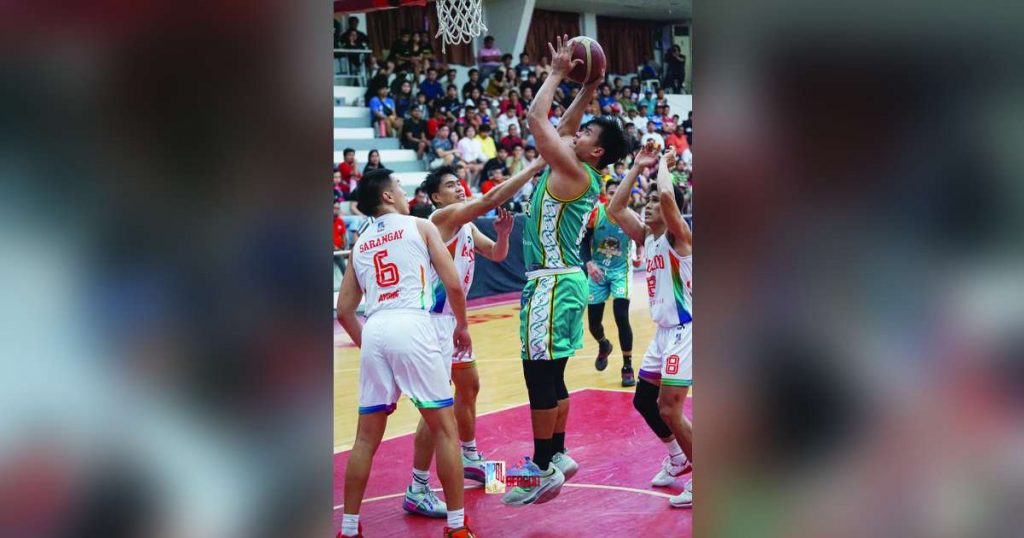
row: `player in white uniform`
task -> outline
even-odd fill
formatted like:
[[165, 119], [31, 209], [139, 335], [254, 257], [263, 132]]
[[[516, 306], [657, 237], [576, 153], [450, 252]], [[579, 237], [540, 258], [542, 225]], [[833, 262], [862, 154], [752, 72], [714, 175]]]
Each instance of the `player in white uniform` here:
[[[644, 356], [634, 399], [634, 406], [657, 436], [663, 441], [669, 454], [651, 483], [658, 486], [670, 486], [677, 477], [692, 469], [692, 425], [682, 412], [692, 381], [692, 232], [680, 212], [682, 193], [673, 186], [669, 171], [675, 163], [674, 152], [669, 151], [660, 159], [656, 186], [648, 196], [643, 223], [627, 206], [630, 191], [640, 171], [658, 162], [657, 150], [649, 145], [636, 156], [633, 166], [608, 206], [608, 210], [632, 239], [644, 244], [648, 296], [651, 316], [657, 327], [656, 333]], [[680, 494], [669, 499], [672, 507], [692, 507], [692, 479]]]
[[[465, 310], [465, 298], [453, 263], [435, 226], [428, 221], [408, 216], [409, 206], [399, 182], [391, 177], [391, 170], [381, 169], [364, 175], [358, 190], [358, 209], [372, 218], [353, 246], [348, 270], [344, 274], [337, 306], [338, 320], [357, 346], [361, 347], [359, 409], [357, 435], [345, 472], [342, 536], [360, 536], [358, 515], [375, 452], [385, 431], [388, 414], [393, 411], [401, 392], [405, 393], [419, 410], [436, 447], [438, 472], [449, 507], [446, 533], [459, 531], [462, 536], [468, 535], [468, 518], [464, 517], [462, 467], [458, 452], [452, 393], [449, 383], [450, 357], [442, 355], [429, 314], [433, 301], [431, 274], [434, 270], [447, 290], [456, 324], [451, 338], [456, 355], [471, 354], [471, 344]], [[365, 293], [365, 327], [356, 315], [356, 309]]]
[[[453, 167], [443, 167], [428, 175], [422, 187], [437, 209], [429, 218], [438, 228], [450, 256], [454, 259], [456, 271], [463, 291], [468, 292], [473, 280], [476, 252], [495, 262], [503, 261], [507, 255], [514, 217], [502, 208], [494, 224], [498, 241], [493, 241], [473, 225], [472, 221], [499, 206], [514, 196], [546, 164], [538, 158], [534, 163], [480, 197], [468, 200]], [[431, 315], [443, 355], [451, 358], [451, 378], [455, 386], [454, 408], [462, 450], [464, 477], [484, 483], [484, 458], [477, 449], [475, 438], [476, 400], [480, 388], [479, 377], [472, 355], [458, 356], [452, 348], [452, 334], [457, 322], [441, 280], [434, 278], [434, 302]], [[433, 446], [428, 426], [421, 420], [416, 432], [412, 483], [407, 489], [403, 507], [406, 511], [431, 517], [445, 517], [446, 506], [439, 501], [427, 485]]]

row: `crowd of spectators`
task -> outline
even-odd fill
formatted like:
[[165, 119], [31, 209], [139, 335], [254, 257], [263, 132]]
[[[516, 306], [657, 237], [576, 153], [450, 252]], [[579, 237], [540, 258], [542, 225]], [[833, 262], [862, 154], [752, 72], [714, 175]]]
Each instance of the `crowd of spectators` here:
[[[518, 54], [518, 62], [513, 66], [513, 55], [498, 50], [491, 35], [486, 37], [477, 57], [477, 67], [469, 70], [469, 80], [459, 88], [455, 83], [456, 71], [442, 64], [421, 32], [404, 31], [384, 60], [369, 59], [376, 69], [367, 87], [366, 98], [376, 136], [398, 138], [400, 148], [414, 150], [429, 171], [448, 164], [456, 169], [468, 196], [482, 195], [537, 159], [537, 151], [525, 117], [531, 102], [551, 71], [547, 56], [535, 64], [527, 53]], [[651, 78], [652, 65], [646, 64], [629, 80], [614, 75], [601, 84], [582, 121], [603, 115], [618, 118], [624, 126], [630, 149], [628, 157], [603, 169], [603, 186], [621, 181], [636, 152], [649, 140], [677, 153], [677, 166], [671, 171], [675, 184], [685, 192], [684, 214], [692, 208], [693, 165], [692, 112], [683, 117], [673, 112], [665, 94], [665, 87], [681, 88], [686, 63], [676, 46], [666, 57], [663, 82], [655, 89], [643, 81]], [[361, 170], [354, 151], [346, 148], [334, 174], [335, 202], [349, 201], [363, 173], [382, 165], [375, 149]], [[558, 86], [548, 120], [556, 126], [581, 87], [567, 80]], [[505, 206], [513, 211], [525, 211], [536, 177]], [[651, 180], [642, 175], [634, 191], [633, 208], [641, 212]], [[430, 202], [419, 193], [410, 202], [410, 210], [422, 216], [430, 215]], [[353, 25], [344, 35], [348, 41], [359, 42], [358, 30]], [[360, 218], [352, 202], [349, 212]]]

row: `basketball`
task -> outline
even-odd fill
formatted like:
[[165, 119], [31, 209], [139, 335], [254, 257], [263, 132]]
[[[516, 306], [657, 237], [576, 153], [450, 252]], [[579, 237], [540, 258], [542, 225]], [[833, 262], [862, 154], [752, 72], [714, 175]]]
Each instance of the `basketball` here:
[[605, 54], [601, 46], [596, 40], [583, 36], [577, 36], [569, 40], [572, 49], [572, 60], [580, 59], [583, 63], [575, 66], [568, 75], [569, 79], [581, 84], [585, 84], [599, 78], [606, 64]]

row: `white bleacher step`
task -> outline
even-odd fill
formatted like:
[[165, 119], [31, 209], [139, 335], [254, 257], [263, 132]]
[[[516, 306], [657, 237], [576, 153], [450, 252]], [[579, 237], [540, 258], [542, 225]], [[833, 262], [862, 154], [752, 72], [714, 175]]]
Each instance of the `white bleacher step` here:
[[371, 139], [375, 138], [373, 127], [362, 127], [358, 128], [334, 128], [334, 140], [346, 140]]
[[417, 172], [396, 172], [392, 174], [392, 177], [398, 179], [407, 196], [415, 195], [415, 190], [424, 180], [428, 172], [426, 171], [421, 171]]
[[335, 99], [343, 99], [348, 103], [355, 103], [359, 99], [363, 98], [367, 88], [354, 86], [339, 86], [335, 85], [333, 91], [333, 95]]
[[371, 149], [384, 150], [395, 150], [400, 149], [399, 142], [396, 138], [377, 138], [375, 139], [350, 139], [346, 140], [338, 139], [334, 139], [334, 151], [341, 150], [347, 148], [351, 148], [357, 150], [367, 150]]
[[339, 118], [360, 119], [364, 120], [368, 123], [371, 117], [369, 108], [360, 106], [334, 106], [334, 118]]
[[[416, 155], [416, 151], [412, 150], [398, 149], [385, 149], [379, 151], [381, 162], [386, 164], [392, 162], [418, 161]], [[356, 160], [361, 164], [366, 164], [369, 149], [356, 150]], [[334, 151], [334, 162], [342, 162], [343, 158], [343, 151]]]

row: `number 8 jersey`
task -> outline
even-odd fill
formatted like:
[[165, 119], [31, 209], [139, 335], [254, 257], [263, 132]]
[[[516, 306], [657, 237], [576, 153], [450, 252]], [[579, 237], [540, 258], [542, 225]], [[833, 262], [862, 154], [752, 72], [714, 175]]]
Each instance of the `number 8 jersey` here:
[[366, 318], [381, 310], [429, 310], [433, 304], [430, 286], [431, 263], [427, 247], [418, 229], [416, 217], [393, 213], [389, 213], [373, 219], [364, 227], [353, 247], [353, 265], [358, 283], [366, 298], [365, 314]]

